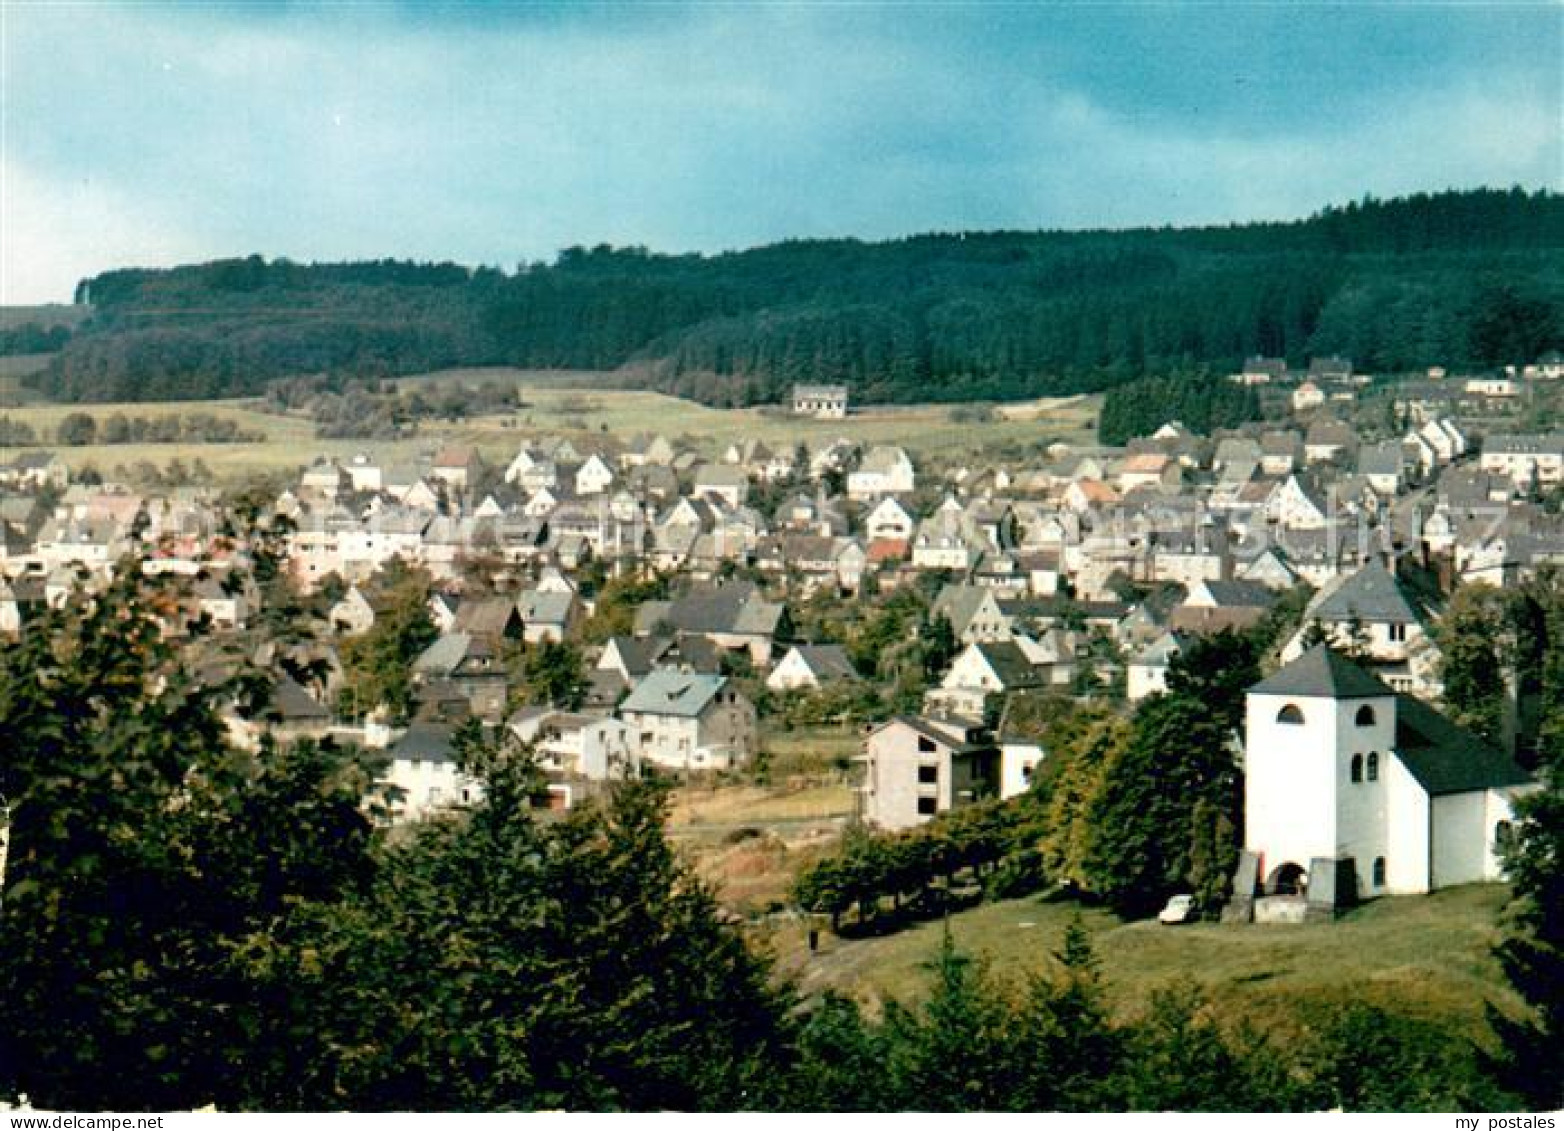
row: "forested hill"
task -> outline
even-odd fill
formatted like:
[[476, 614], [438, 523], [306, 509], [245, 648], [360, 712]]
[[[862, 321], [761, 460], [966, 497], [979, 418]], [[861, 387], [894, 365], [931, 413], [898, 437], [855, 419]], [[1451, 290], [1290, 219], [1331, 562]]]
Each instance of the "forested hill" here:
[[94, 311], [36, 382], [64, 399], [130, 401], [254, 394], [278, 376], [332, 371], [345, 377], [402, 374], [461, 364], [604, 370], [629, 366], [625, 378], [720, 405], [776, 401], [798, 380], [846, 382], [860, 401], [1003, 399], [1100, 389], [1150, 373], [1204, 366], [1220, 371], [1255, 353], [1302, 362], [1311, 354], [1343, 354], [1370, 371], [1528, 361], [1559, 342], [1564, 328], [1564, 195], [1516, 190], [1447, 193], [1329, 208], [1304, 221], [1176, 230], [937, 234], [878, 243], [843, 240], [796, 241], [716, 256], [650, 254], [643, 249], [569, 248], [554, 262], [505, 271], [387, 261], [309, 266], [254, 257], [165, 270], [116, 270], [82, 282], [79, 295]]

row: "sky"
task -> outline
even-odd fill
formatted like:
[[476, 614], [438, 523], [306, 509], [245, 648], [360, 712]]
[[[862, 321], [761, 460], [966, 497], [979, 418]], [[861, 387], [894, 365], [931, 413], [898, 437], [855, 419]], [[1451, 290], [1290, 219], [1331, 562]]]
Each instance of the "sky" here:
[[1564, 188], [1564, 4], [1542, 3], [913, 3], [502, 4], [498, 3], [0, 2], [0, 304], [69, 301], [77, 280], [113, 266], [160, 266], [254, 253], [303, 261], [393, 257], [513, 267], [579, 244], [643, 245], [659, 252], [718, 251], [798, 237], [884, 238], [929, 231], [1143, 226], [1300, 217], [1356, 198], [1481, 185]]

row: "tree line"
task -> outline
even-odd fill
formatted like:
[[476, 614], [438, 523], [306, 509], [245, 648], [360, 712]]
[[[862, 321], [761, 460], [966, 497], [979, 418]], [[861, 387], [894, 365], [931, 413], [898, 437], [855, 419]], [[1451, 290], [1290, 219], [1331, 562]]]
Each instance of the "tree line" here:
[[85, 412], [72, 412], [62, 417], [55, 431], [57, 442], [68, 446], [137, 444], [262, 443], [267, 437], [261, 432], [242, 428], [235, 420], [204, 412], [151, 416], [127, 415], [118, 411], [102, 418]]
[[881, 242], [800, 240], [722, 255], [657, 255], [640, 248], [566, 248], [553, 263], [470, 270], [450, 263], [303, 264], [252, 257], [168, 270], [119, 270], [82, 282], [78, 297], [92, 301], [93, 314], [34, 383], [63, 400], [147, 400], [259, 394], [275, 378], [325, 372], [370, 378], [462, 365], [625, 371], [615, 377], [722, 406], [778, 402], [796, 380], [844, 382], [860, 402], [999, 400], [1106, 389], [1141, 376], [1200, 365], [1225, 368], [1254, 353], [1302, 362], [1311, 354], [1345, 353], [1365, 369], [1399, 371], [1437, 364], [1487, 365], [1532, 361], [1564, 332], [1564, 197], [1515, 189], [1453, 192], [1330, 208], [1304, 221], [1175, 230], [948, 233]]
[[1178, 421], [1197, 434], [1206, 435], [1218, 429], [1231, 428], [1263, 418], [1259, 398], [1254, 388], [1238, 385], [1205, 372], [1179, 372], [1163, 376], [1143, 377], [1107, 391], [1098, 423], [1099, 438], [1103, 444], [1122, 445], [1134, 438], [1148, 436], [1164, 424]]

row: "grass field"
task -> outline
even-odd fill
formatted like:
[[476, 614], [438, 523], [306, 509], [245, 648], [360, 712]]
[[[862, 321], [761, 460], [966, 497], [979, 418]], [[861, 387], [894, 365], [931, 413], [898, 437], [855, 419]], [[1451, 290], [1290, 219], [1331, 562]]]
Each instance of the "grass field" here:
[[[1485, 1033], [1483, 1002], [1488, 999], [1508, 1011], [1518, 1006], [1490, 952], [1507, 889], [1498, 885], [1472, 885], [1421, 897], [1384, 898], [1369, 903], [1335, 922], [1285, 926], [1231, 926], [1208, 924], [1166, 928], [1153, 921], [1124, 924], [1104, 910], [1079, 911], [1092, 938], [1110, 999], [1120, 1014], [1133, 1013], [1159, 987], [1188, 979], [1206, 986], [1217, 1010], [1230, 1020], [1248, 1020], [1264, 1030], [1298, 1024], [1313, 1006], [1365, 1001], [1460, 1025], [1475, 1038]], [[939, 945], [943, 924], [934, 921], [881, 938], [848, 941], [825, 935], [819, 954], [809, 955], [803, 924], [778, 927], [769, 935], [781, 969], [794, 977], [806, 992], [836, 989], [872, 1006], [889, 998], [910, 1002], [927, 990], [927, 965]], [[1077, 906], [1034, 897], [991, 903], [953, 916], [947, 921], [957, 946], [986, 959], [995, 974], [1018, 978], [1047, 969]]]
[[797, 872], [829, 849], [857, 807], [852, 775], [842, 766], [861, 749], [861, 739], [853, 728], [822, 727], [783, 731], [763, 727], [760, 741], [768, 766], [765, 782], [686, 784], [674, 792], [668, 832], [729, 908], [741, 913], [764, 912], [783, 905]]
[[320, 455], [345, 458], [362, 451], [388, 463], [415, 461], [450, 443], [472, 444], [490, 461], [508, 462], [524, 438], [537, 436], [612, 437], [622, 441], [642, 432], [666, 434], [715, 459], [733, 441], [754, 437], [778, 446], [842, 436], [865, 444], [897, 443], [926, 459], [947, 459], [983, 448], [1012, 444], [1031, 450], [1058, 439], [1090, 444], [1098, 399], [1081, 397], [1008, 406], [984, 423], [952, 423], [949, 406], [870, 407], [843, 421], [824, 422], [799, 419], [762, 409], [722, 410], [651, 392], [580, 388], [574, 384], [590, 378], [576, 373], [567, 386], [560, 375], [504, 370], [456, 370], [403, 381], [517, 382], [529, 407], [514, 413], [477, 417], [454, 423], [425, 423], [415, 437], [392, 441], [316, 440], [310, 421], [260, 412], [253, 400], [79, 405], [31, 404], [6, 410], [13, 419], [29, 424], [47, 442], [66, 413], [84, 410], [101, 421], [115, 412], [144, 416], [204, 412], [232, 419], [244, 428], [265, 434], [267, 441], [253, 444], [95, 445], [55, 449], [73, 469], [90, 465], [104, 472], [145, 459], [162, 466], [173, 459], [204, 461], [220, 480], [302, 467]]
[[[660, 433], [714, 457], [731, 442], [754, 437], [774, 446], [844, 437], [864, 444], [895, 443], [927, 456], [964, 450], [978, 443], [989, 445], [1016, 442], [1031, 444], [1062, 440], [1091, 444], [1100, 400], [1094, 397], [1059, 398], [1006, 407], [991, 421], [976, 424], [951, 422], [951, 405], [866, 406], [840, 422], [796, 418], [775, 408], [717, 409], [652, 392], [583, 388], [584, 376], [504, 370], [454, 370], [405, 381], [516, 382], [529, 406], [510, 419], [522, 427], [566, 433], [608, 432], [625, 438], [641, 432]], [[486, 432], [503, 423], [503, 418], [486, 418], [478, 423]]]
[[0, 330], [9, 330], [31, 323], [35, 323], [47, 329], [59, 325], [74, 327], [85, 321], [91, 312], [90, 306], [66, 304], [44, 304], [40, 305], [0, 305]]

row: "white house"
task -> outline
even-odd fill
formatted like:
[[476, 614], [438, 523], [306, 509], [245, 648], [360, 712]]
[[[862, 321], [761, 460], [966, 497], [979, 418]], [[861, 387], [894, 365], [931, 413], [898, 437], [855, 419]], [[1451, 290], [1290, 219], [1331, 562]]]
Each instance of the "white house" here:
[[1301, 412], [1318, 407], [1324, 403], [1326, 398], [1324, 393], [1319, 386], [1310, 380], [1306, 380], [1293, 391], [1291, 399], [1294, 412]]
[[1564, 482], [1564, 431], [1539, 435], [1492, 435], [1485, 440], [1480, 460], [1481, 471], [1507, 476], [1519, 487], [1529, 487], [1533, 481], [1542, 484]]
[[1299, 629], [1281, 652], [1284, 663], [1301, 656], [1313, 625], [1332, 643], [1358, 652], [1361, 662], [1396, 690], [1431, 696], [1438, 693], [1437, 666], [1438, 652], [1430, 631], [1432, 612], [1384, 565], [1376, 559], [1354, 573], [1340, 577], [1320, 589], [1306, 608]]
[[858, 469], [850, 473], [847, 480], [847, 490], [849, 497], [856, 501], [869, 501], [887, 494], [912, 492], [915, 488], [915, 474], [911, 459], [901, 447], [883, 446], [872, 447], [864, 457]]
[[574, 478], [576, 495], [582, 496], [599, 494], [607, 490], [615, 480], [614, 472], [599, 455], [593, 453], [577, 470]]
[[890, 539], [907, 540], [911, 538], [916, 524], [914, 517], [902, 503], [894, 497], [886, 496], [869, 512], [864, 521], [864, 531], [870, 540], [886, 538]]
[[640, 757], [662, 767], [683, 770], [725, 769], [748, 760], [755, 748], [756, 716], [754, 707], [726, 677], [660, 669], [646, 675], [619, 706], [619, 715], [634, 731]]
[[812, 416], [819, 419], [843, 419], [848, 413], [848, 388], [843, 385], [801, 384], [793, 388], [793, 411], [795, 415]]
[[859, 678], [842, 646], [834, 644], [812, 645], [793, 645], [767, 677], [766, 684], [769, 689], [780, 692], [802, 689], [817, 689], [825, 685]]
[[866, 770], [860, 790], [862, 815], [867, 823], [889, 830], [905, 829], [925, 822], [935, 815], [998, 794], [1000, 783], [1000, 752], [977, 725], [960, 721], [898, 716], [877, 727], [867, 738], [862, 758]]
[[578, 799], [580, 782], [602, 782], [638, 772], [639, 765], [634, 730], [622, 720], [535, 707], [516, 712], [506, 723], [511, 733], [535, 750], [541, 767], [550, 778], [550, 792], [558, 807], [568, 808]]
[[446, 724], [419, 721], [414, 723], [389, 747], [390, 764], [382, 781], [400, 791], [401, 797], [391, 806], [396, 819], [415, 820], [445, 808], [474, 803], [482, 798], [481, 783], [463, 774], [457, 766], [452, 742], [453, 728]]
[[1136, 702], [1153, 694], [1167, 691], [1167, 676], [1172, 660], [1183, 652], [1185, 640], [1178, 633], [1168, 632], [1161, 636], [1132, 658], [1127, 668], [1127, 683], [1126, 694], [1129, 701]]
[[1266, 894], [1310, 893], [1312, 881], [1329, 888], [1335, 905], [1370, 895], [1423, 893], [1450, 885], [1503, 878], [1495, 844], [1507, 836], [1514, 798], [1531, 787], [1529, 776], [1504, 754], [1415, 699], [1397, 694], [1371, 673], [1321, 645], [1250, 689], [1246, 698], [1245, 789], [1245, 850], [1257, 861], [1257, 875]]
[[1043, 747], [1034, 741], [1017, 738], [1001, 738], [1000, 743], [1000, 777], [999, 796], [1002, 801], [1025, 793], [1030, 789], [1034, 773], [1046, 756]]

